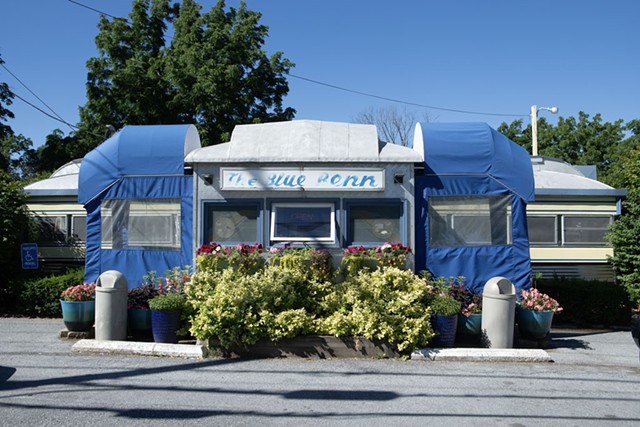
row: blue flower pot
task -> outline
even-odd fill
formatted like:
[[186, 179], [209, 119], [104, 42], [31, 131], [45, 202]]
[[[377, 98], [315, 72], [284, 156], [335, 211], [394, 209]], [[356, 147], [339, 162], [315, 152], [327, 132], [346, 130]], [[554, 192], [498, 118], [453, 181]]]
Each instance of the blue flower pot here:
[[542, 311], [524, 310], [519, 307], [516, 311], [516, 323], [517, 321], [519, 331], [522, 337], [536, 339], [536, 340], [543, 339], [547, 336], [550, 331], [554, 313], [553, 311]]
[[436, 334], [433, 343], [433, 347], [447, 348], [453, 346], [455, 342], [458, 319], [457, 314], [448, 316], [435, 314], [431, 314], [431, 320], [433, 329]]
[[468, 337], [479, 337], [481, 333], [482, 314], [470, 314], [468, 317], [462, 314], [458, 314], [457, 334]]
[[64, 323], [69, 332], [87, 332], [94, 326], [95, 320], [95, 300], [83, 301], [68, 301], [60, 300]]
[[161, 311], [151, 310], [152, 330], [154, 341], [158, 343], [178, 343], [177, 333], [179, 326], [181, 310], [167, 311]]

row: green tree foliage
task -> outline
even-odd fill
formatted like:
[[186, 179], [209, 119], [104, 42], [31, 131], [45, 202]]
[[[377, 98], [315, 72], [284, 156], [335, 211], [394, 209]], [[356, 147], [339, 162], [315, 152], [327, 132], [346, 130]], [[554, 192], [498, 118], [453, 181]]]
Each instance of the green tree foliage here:
[[[612, 123], [608, 122], [603, 123], [601, 115], [597, 114], [592, 118], [584, 112], [580, 112], [578, 118], [572, 117], [560, 117], [555, 127], [543, 118], [538, 119], [538, 151], [540, 155], [561, 159], [573, 165], [597, 165], [599, 180], [615, 186], [617, 181], [616, 175], [620, 159], [624, 158], [629, 150], [637, 146], [637, 142], [625, 137], [631, 123], [625, 126], [622, 120], [618, 120]], [[497, 130], [515, 142], [531, 152], [531, 128], [530, 124], [523, 129], [523, 120], [516, 120], [510, 124], [502, 123]]]
[[[611, 260], [619, 282], [626, 288], [630, 297], [636, 304], [640, 304], [640, 174], [640, 149], [636, 148], [621, 155], [620, 166], [615, 176], [618, 185], [627, 189], [628, 194], [623, 203], [623, 214], [612, 226], [609, 238], [615, 250], [614, 255]], [[640, 143], [640, 121], [636, 120], [631, 122], [626, 126], [632, 131], [632, 136], [626, 141], [629, 146], [639, 147]]]
[[[14, 96], [5, 82], [1, 82], [0, 85], [0, 141], [5, 139], [5, 138], [13, 135], [13, 131], [10, 126], [4, 123], [10, 118], [14, 118], [14, 114], [9, 110], [8, 110], [7, 106], [11, 105]], [[0, 65], [5, 64], [0, 54]]]
[[[96, 43], [100, 56], [88, 61], [87, 103], [80, 110], [81, 122], [80, 140], [85, 147], [90, 148], [98, 143], [95, 136], [104, 133], [105, 126], [112, 125], [117, 128], [130, 124], [160, 124], [193, 123], [198, 126], [204, 146], [226, 141], [235, 124], [292, 119], [295, 111], [282, 106], [283, 99], [289, 91], [285, 75], [293, 65], [280, 51], [269, 57], [262, 48], [268, 33], [268, 27], [259, 24], [260, 14], [249, 10], [243, 2], [238, 8], [226, 9], [224, 0], [220, 1], [206, 13], [201, 13], [201, 6], [193, 0], [184, 0], [180, 4], [170, 5], [169, 0], [135, 0], [128, 20], [101, 18]], [[174, 28], [171, 38], [166, 34], [169, 26]]]
[[0, 282], [0, 305], [4, 306], [16, 295], [12, 295], [11, 281], [21, 271], [20, 250], [20, 244], [29, 230], [29, 218], [26, 207], [26, 196], [22, 189], [22, 184], [5, 171], [0, 171], [0, 264], [5, 279]]

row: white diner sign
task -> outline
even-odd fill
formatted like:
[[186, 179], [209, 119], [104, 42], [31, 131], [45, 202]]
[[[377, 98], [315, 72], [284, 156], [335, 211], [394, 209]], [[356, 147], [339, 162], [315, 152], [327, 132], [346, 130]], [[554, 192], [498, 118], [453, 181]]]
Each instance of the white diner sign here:
[[343, 191], [347, 190], [368, 191], [384, 191], [384, 170], [376, 169], [328, 169], [318, 168], [314, 169], [298, 168], [221, 168], [221, 190], [266, 190]]

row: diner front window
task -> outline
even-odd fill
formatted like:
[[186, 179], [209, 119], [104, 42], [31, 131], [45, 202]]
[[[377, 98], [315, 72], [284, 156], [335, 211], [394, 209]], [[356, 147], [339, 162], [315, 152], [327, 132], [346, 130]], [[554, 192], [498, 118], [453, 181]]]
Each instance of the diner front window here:
[[335, 206], [331, 203], [273, 203], [271, 211], [271, 226], [270, 239], [274, 242], [293, 242], [297, 241], [306, 242], [334, 242], [336, 234], [335, 231]]

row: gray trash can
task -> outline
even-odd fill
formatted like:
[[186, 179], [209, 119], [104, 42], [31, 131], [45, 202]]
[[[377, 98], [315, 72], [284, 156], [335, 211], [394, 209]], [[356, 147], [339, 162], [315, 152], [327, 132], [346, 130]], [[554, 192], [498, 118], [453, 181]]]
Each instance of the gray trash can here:
[[515, 287], [511, 281], [503, 277], [498, 276], [487, 281], [484, 287], [483, 292], [482, 325], [483, 341], [484, 347], [499, 348], [513, 348], [513, 340], [515, 317]]
[[127, 336], [127, 308], [128, 286], [127, 281], [122, 273], [114, 270], [110, 270], [101, 274], [96, 283], [95, 310], [95, 340], [126, 340]]

